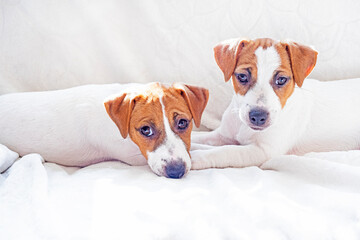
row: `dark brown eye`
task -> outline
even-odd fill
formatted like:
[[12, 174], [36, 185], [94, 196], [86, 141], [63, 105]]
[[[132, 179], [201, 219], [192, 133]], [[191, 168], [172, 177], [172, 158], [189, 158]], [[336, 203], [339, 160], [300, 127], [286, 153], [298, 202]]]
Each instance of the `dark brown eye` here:
[[249, 81], [249, 79], [248, 74], [241, 73], [239, 74], [235, 74], [235, 76], [240, 83], [244, 85], [248, 83]]
[[189, 123], [188, 120], [184, 119], [180, 119], [177, 124], [177, 128], [180, 130], [184, 130], [188, 127]]
[[154, 133], [153, 129], [149, 126], [144, 126], [140, 128], [140, 132], [143, 136], [148, 137], [150, 137], [155, 134]]
[[276, 78], [275, 83], [277, 86], [283, 86], [288, 80], [288, 78], [283, 76], [280, 76]]

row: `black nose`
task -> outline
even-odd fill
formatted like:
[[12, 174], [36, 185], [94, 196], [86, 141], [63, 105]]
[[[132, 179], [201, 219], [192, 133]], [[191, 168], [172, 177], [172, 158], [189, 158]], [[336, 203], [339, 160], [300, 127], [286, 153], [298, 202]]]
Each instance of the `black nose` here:
[[269, 113], [267, 111], [260, 109], [254, 109], [249, 112], [249, 119], [251, 123], [257, 126], [261, 126], [264, 125], [268, 117]]
[[185, 173], [186, 167], [184, 162], [182, 161], [172, 161], [166, 165], [165, 170], [166, 173], [169, 178], [175, 178], [177, 179], [182, 177]]

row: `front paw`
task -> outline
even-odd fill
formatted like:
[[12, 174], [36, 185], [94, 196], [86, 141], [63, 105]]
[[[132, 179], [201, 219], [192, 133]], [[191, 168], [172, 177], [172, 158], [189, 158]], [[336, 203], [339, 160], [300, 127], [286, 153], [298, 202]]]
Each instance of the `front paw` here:
[[213, 146], [204, 144], [195, 143], [191, 143], [191, 151], [200, 150], [206, 150], [214, 148]]
[[192, 161], [191, 169], [193, 170], [197, 170], [209, 168], [211, 167], [209, 164], [208, 159], [207, 161], [205, 151], [201, 150], [195, 150], [190, 152], [191, 156], [191, 163]]

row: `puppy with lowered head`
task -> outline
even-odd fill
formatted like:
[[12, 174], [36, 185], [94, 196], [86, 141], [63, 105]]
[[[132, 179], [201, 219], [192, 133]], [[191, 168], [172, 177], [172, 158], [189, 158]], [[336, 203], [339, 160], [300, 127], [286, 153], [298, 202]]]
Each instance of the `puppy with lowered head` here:
[[39, 153], [46, 161], [68, 166], [85, 166], [95, 163], [108, 160], [120, 160], [131, 165], [138, 165], [149, 164], [150, 168], [158, 175], [173, 178], [180, 178], [190, 170], [191, 164], [189, 152], [191, 132], [194, 120], [196, 127], [200, 125], [201, 116], [208, 99], [208, 91], [201, 87], [179, 84], [169, 86], [157, 83], [148, 84], [123, 84], [89, 85], [62, 90], [42, 92], [14, 93], [0, 96], [0, 143], [23, 156], [30, 153]]

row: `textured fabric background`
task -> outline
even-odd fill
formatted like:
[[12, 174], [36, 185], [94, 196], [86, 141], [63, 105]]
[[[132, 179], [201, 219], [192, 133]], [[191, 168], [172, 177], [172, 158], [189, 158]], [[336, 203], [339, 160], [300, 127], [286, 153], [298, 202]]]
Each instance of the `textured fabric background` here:
[[250, 38], [267, 37], [278, 39], [292, 39], [302, 43], [314, 46], [319, 52], [318, 63], [310, 77], [325, 80], [360, 77], [360, 64], [358, 59], [360, 55], [360, 0], [332, 0], [324, 1], [302, 0], [279, 0], [275, 1], [263, 0], [229, 0], [225, 1], [211, 0], [148, 0], [138, 1], [117, 0], [95, 1], [73, 0], [0, 0], [0, 94], [9, 92], [60, 89], [82, 84], [119, 82], [123, 83], [156, 81], [167, 82], [179, 81], [209, 87], [211, 95], [210, 102], [204, 116], [203, 125], [212, 129], [218, 125], [222, 114], [229, 102], [233, 91], [230, 83], [225, 84], [213, 57], [213, 46], [223, 40], [236, 37], [246, 37]]

